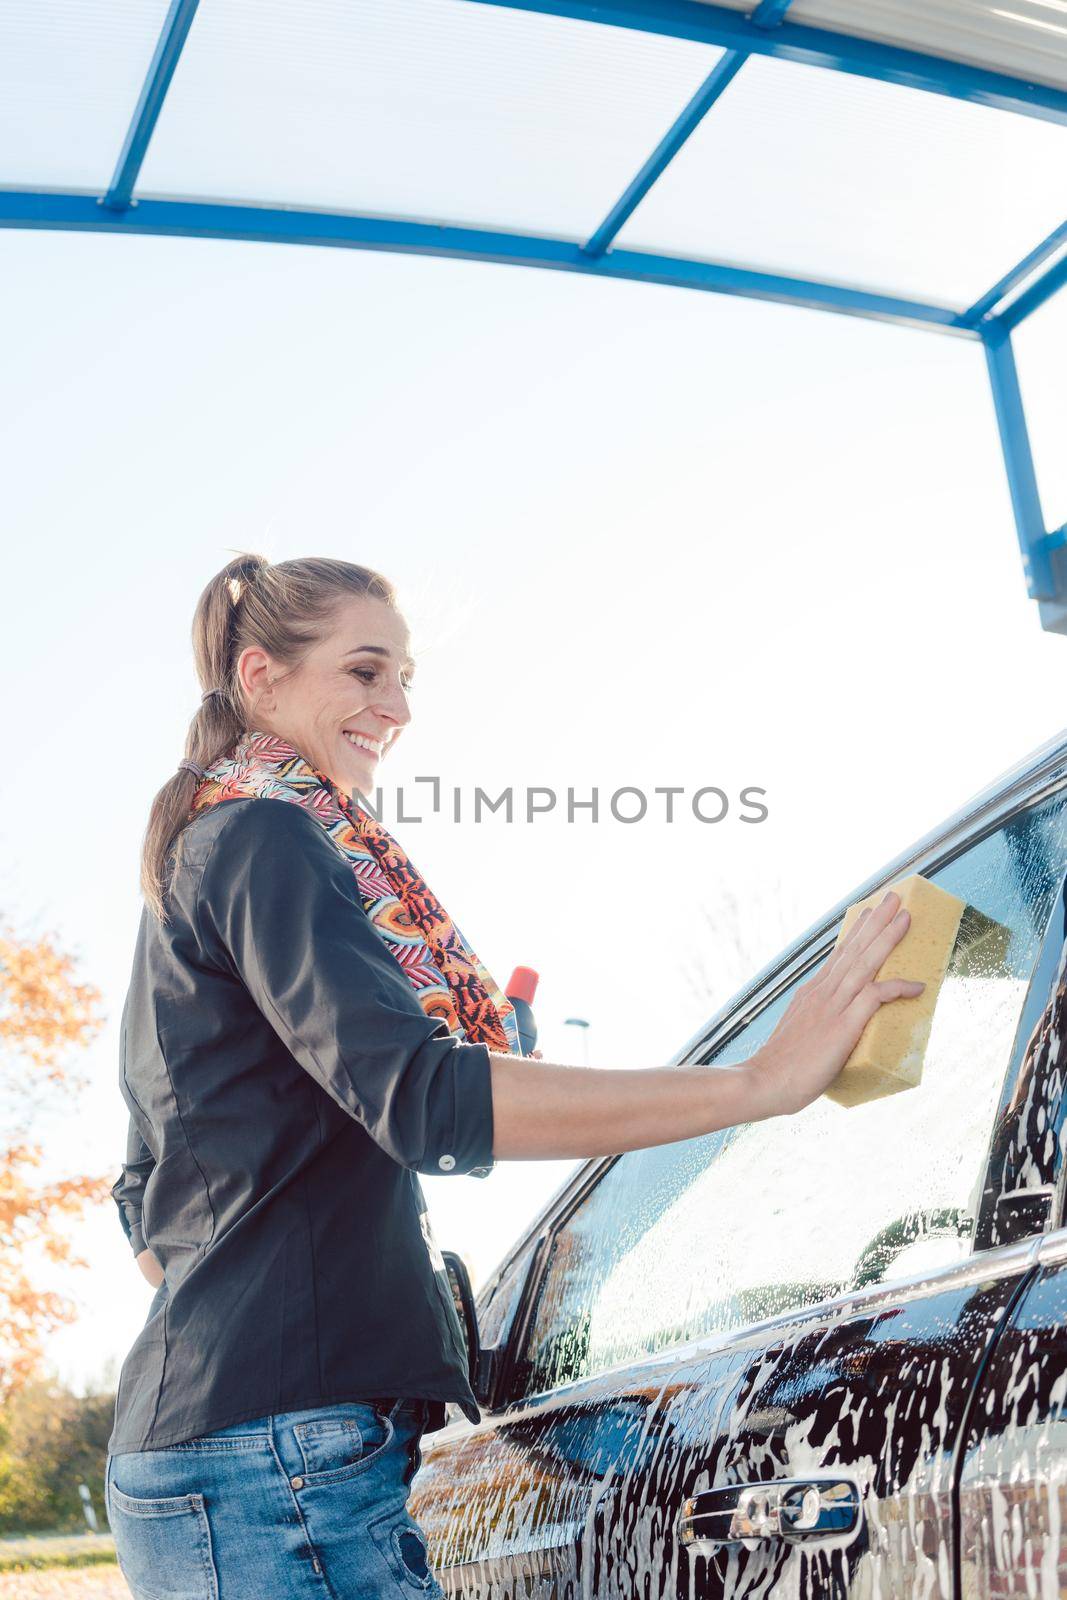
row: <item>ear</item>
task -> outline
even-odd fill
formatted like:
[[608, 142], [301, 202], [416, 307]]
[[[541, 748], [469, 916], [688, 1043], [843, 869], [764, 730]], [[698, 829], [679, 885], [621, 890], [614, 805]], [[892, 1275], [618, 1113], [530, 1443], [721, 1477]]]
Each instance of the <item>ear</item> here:
[[273, 667], [272, 659], [261, 648], [250, 646], [242, 651], [236, 666], [237, 677], [248, 704], [266, 710], [273, 710], [274, 692], [270, 686]]

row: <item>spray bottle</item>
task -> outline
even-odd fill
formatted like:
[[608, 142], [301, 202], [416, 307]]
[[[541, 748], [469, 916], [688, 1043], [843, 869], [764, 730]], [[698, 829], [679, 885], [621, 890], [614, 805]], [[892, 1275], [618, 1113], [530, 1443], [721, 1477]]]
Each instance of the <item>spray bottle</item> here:
[[537, 1040], [537, 1028], [532, 1006], [540, 975], [533, 969], [523, 966], [516, 966], [505, 991], [514, 1008], [523, 1056], [529, 1056], [535, 1047]]

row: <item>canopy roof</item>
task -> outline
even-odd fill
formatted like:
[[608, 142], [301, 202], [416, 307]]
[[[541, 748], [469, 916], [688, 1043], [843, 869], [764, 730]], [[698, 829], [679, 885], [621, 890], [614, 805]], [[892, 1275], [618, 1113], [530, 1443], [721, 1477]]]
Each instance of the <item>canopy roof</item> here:
[[489, 260], [770, 299], [923, 327], [985, 344], [1028, 584], [1046, 625], [1067, 632], [1067, 533], [1047, 530], [1029, 448], [1010, 332], [1067, 281], [1067, 0], [759, 0], [560, 0], [156, 0], [8, 0], [0, 15], [0, 225], [201, 236], [367, 248]]

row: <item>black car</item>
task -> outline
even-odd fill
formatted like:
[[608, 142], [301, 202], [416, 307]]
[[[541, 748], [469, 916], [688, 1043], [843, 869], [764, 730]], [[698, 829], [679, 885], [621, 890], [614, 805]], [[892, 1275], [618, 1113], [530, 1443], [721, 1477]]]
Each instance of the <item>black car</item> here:
[[[823, 1098], [799, 1114], [584, 1164], [502, 1263], [466, 1316], [483, 1424], [456, 1416], [426, 1440], [411, 1503], [446, 1591], [469, 1600], [650, 1600], [700, 1596], [1045, 1597], [1067, 1594], [1067, 1229], [1063, 1212], [1067, 1122], [1064, 953], [1067, 928], [1067, 732], [1035, 753], [853, 893], [772, 964], [680, 1052], [675, 1063], [727, 1064], [748, 1058], [772, 1031], [796, 987], [828, 957], [846, 905], [914, 871], [950, 890], [1008, 930], [994, 960], [951, 970], [939, 997], [921, 1086], [847, 1110]], [[462, 1266], [450, 1259], [455, 1291], [466, 1292]]]

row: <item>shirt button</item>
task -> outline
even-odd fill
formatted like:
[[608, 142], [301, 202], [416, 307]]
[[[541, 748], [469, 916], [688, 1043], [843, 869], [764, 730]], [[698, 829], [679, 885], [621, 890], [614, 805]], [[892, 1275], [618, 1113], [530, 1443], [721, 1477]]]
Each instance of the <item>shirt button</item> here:
[[303, 1487], [304, 1481], [303, 1477], [299, 1476], [294, 1476], [290, 1478], [291, 1487], [298, 1490]]
[[455, 1156], [447, 1153], [440, 1156], [438, 1164], [441, 1169], [445, 1171], [449, 1171], [453, 1170], [456, 1164]]

